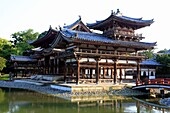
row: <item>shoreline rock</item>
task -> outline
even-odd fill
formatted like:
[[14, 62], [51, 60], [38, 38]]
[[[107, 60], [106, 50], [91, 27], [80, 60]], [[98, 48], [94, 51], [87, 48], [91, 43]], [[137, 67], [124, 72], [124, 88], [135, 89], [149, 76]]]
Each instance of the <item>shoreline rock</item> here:
[[160, 103], [169, 107], [170, 107], [170, 98], [165, 98], [163, 99], [162, 99], [159, 101]]
[[63, 96], [67, 97], [76, 96], [109, 96], [113, 95], [126, 96], [134, 96], [141, 95], [145, 95], [147, 94], [139, 91], [133, 90], [129, 88], [124, 88], [120, 90], [115, 90], [99, 92], [74, 92], [76, 93], [61, 91], [62, 90], [57, 90], [52, 88], [48, 85], [44, 86], [31, 84], [28, 83], [8, 81], [0, 81], [0, 87], [13, 88], [24, 89], [37, 92], [48, 95], [55, 96], [59, 96], [59, 97]]

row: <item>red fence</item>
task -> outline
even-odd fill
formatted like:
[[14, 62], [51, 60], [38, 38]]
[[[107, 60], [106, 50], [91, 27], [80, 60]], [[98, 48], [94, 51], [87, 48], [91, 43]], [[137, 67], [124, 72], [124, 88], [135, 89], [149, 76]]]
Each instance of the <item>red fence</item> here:
[[154, 79], [150, 79], [141, 81], [137, 81], [136, 84], [137, 85], [151, 84], [163, 84], [170, 85], [170, 78], [158, 78]]

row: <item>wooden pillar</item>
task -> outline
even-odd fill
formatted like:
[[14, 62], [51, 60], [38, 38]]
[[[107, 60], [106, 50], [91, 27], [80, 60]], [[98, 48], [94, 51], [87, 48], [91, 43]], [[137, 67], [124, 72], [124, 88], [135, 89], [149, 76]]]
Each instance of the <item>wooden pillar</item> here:
[[148, 80], [150, 75], [149, 71], [150, 71], [148, 67]]
[[138, 50], [136, 48], [135, 52], [135, 56], [138, 56]]
[[81, 68], [82, 73], [82, 77], [83, 79], [87, 77], [85, 73], [85, 68]]
[[53, 72], [51, 73], [56, 74], [55, 71], [56, 73], [56, 66], [55, 55], [53, 61], [53, 67], [52, 65], [53, 71]]
[[16, 79], [18, 75], [18, 71], [16, 70], [15, 75]]
[[96, 75], [96, 84], [100, 83], [99, 82], [99, 75], [100, 77], [99, 68], [99, 62], [100, 58], [96, 58], [95, 61], [96, 59], [96, 71], [95, 69], [96, 73], [95, 71]]
[[96, 53], [99, 53], [99, 49], [98, 51], [99, 46], [96, 46]]
[[38, 65], [36, 64], [34, 64], [34, 72], [33, 70], [32, 74], [38, 74]]
[[111, 67], [111, 79], [113, 79], [113, 69]]
[[46, 74], [46, 69], [45, 58], [44, 59], [43, 65], [44, 63], [43, 68], [43, 74]]
[[57, 57], [56, 62], [56, 74], [59, 74], [59, 59]]
[[27, 75], [27, 67], [25, 67], [26, 69], [25, 70], [24, 77], [28, 76]]
[[124, 74], [125, 78], [124, 78], [126, 81], [126, 69], [124, 69]]
[[117, 59], [114, 59], [114, 84], [118, 83], [117, 82]]
[[109, 76], [109, 68], [107, 68], [107, 73], [106, 71], [107, 74], [105, 75]]
[[92, 79], [93, 73], [93, 69], [91, 67], [90, 69], [90, 79]]
[[80, 74], [80, 60], [81, 59], [77, 58], [77, 69], [76, 82], [77, 86], [79, 84]]
[[22, 78], [24, 76], [25, 72], [25, 70], [22, 70]]
[[100, 74], [99, 78], [101, 78], [101, 67], [99, 65], [99, 76]]
[[49, 74], [50, 62], [50, 56], [45, 56], [45, 60], [44, 58], [45, 62], [45, 74]]
[[138, 59], [137, 64], [137, 70], [136, 81], [136, 85], [138, 85], [138, 83], [140, 80], [140, 62], [139, 64], [140, 61]]
[[40, 74], [40, 61], [38, 59], [37, 66], [37, 74]]
[[44, 59], [44, 74], [48, 74], [46, 72], [46, 68], [45, 57]]
[[66, 84], [67, 81], [67, 77], [66, 79], [67, 75], [67, 66], [66, 61], [65, 59], [64, 67], [65, 71], [64, 72], [64, 81]]
[[105, 78], [106, 74], [106, 68], [103, 67], [103, 78]]
[[48, 74], [51, 74], [51, 60], [49, 56], [49, 62], [48, 66], [49, 64], [48, 69]]
[[119, 72], [120, 76], [119, 74], [120, 78], [120, 83], [122, 83], [122, 69], [120, 67], [120, 74]]

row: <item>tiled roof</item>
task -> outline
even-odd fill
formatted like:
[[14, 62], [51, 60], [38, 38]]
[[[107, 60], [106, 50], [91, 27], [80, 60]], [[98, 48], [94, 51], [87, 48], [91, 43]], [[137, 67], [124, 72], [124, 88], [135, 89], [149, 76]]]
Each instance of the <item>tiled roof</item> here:
[[110, 38], [103, 36], [102, 34], [94, 33], [83, 32], [71, 30], [65, 29], [66, 30], [62, 30], [61, 33], [69, 39], [71, 40], [71, 38], [73, 39], [77, 39], [89, 41], [93, 41], [97, 42], [108, 43], [120, 45], [136, 46], [145, 47], [143, 48], [148, 47], [152, 47], [156, 45], [156, 43], [152, 43], [140, 42], [128, 41], [114, 40]]
[[10, 61], [15, 61], [28, 62], [33, 62], [38, 60], [32, 58], [29, 56], [17, 56], [11, 55], [10, 59], [12, 60]]
[[90, 28], [95, 26], [106, 21], [107, 20], [125, 20], [127, 22], [133, 22], [141, 24], [142, 24], [146, 25], [144, 26], [152, 24], [154, 22], [153, 19], [149, 20], [144, 20], [141, 18], [134, 18], [126, 16], [120, 16], [111, 14], [109, 17], [103, 20], [97, 21], [94, 23], [87, 23], [87, 26], [90, 27]]
[[70, 29], [71, 28], [78, 24], [81, 20], [81, 18], [78, 19], [78, 20], [71, 24], [63, 27], [64, 28]]
[[146, 23], [147, 22], [148, 23], [152, 23], [153, 21], [153, 19], [149, 20], [142, 20], [142, 18], [133, 18], [125, 16], [117, 16], [120, 18], [131, 21], [137, 22]]
[[160, 66], [162, 64], [158, 63], [155, 59], [148, 59], [143, 61], [139, 64], [144, 65], [149, 65]]
[[[109, 38], [104, 36], [101, 34], [94, 33], [84, 32], [72, 30], [64, 29], [66, 30], [62, 30], [61, 33], [65, 35], [67, 37], [71, 37], [80, 39], [85, 40], [94, 41], [109, 42], [113, 40]], [[76, 36], [77, 33], [77, 38]]]

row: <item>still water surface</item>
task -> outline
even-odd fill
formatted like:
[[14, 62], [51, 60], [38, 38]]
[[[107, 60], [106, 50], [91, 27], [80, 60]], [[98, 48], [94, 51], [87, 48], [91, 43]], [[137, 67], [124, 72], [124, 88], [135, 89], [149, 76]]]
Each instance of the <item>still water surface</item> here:
[[[37, 93], [25, 90], [7, 89], [2, 88], [1, 90], [0, 88], [0, 113], [169, 113], [170, 111], [170, 110], [158, 108], [153, 106], [149, 106], [138, 101], [131, 97], [123, 97], [117, 96], [110, 100], [96, 100], [91, 101], [89, 100], [83, 101], [79, 100], [67, 100], [60, 98], [55, 97], [51, 97]], [[155, 99], [151, 98], [146, 100], [154, 103], [158, 103], [159, 99]]]

